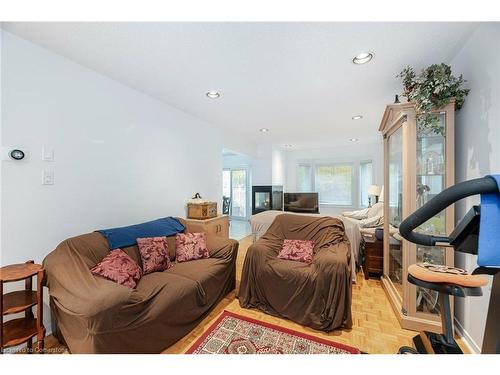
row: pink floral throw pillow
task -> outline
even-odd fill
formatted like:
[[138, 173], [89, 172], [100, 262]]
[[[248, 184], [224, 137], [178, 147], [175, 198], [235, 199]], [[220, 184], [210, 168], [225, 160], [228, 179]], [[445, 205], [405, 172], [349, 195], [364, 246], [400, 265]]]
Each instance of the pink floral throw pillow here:
[[206, 233], [187, 233], [183, 234], [176, 234], [176, 262], [182, 262], [204, 258], [209, 258], [209, 253], [206, 244]]
[[291, 240], [285, 239], [283, 245], [283, 246], [278, 255], [278, 258], [308, 263], [312, 263], [313, 257], [314, 241], [310, 240]]
[[164, 271], [170, 267], [170, 262], [168, 250], [168, 245], [166, 237], [151, 237], [149, 238], [137, 238], [137, 242], [141, 257], [144, 275], [145, 274]]
[[112, 251], [99, 263], [90, 270], [92, 274], [103, 277], [122, 285], [133, 289], [142, 276], [142, 271], [138, 264], [124, 252], [120, 248]]

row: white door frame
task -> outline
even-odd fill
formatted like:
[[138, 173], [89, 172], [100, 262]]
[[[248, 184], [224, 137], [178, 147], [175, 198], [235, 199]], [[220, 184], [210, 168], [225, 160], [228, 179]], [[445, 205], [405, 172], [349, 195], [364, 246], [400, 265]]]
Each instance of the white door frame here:
[[[229, 216], [231, 220], [248, 220], [251, 212], [251, 175], [250, 177], [251, 170], [250, 166], [241, 166], [237, 167], [229, 167], [223, 168], [223, 171], [231, 171], [230, 178], [230, 188], [229, 186], [231, 197], [231, 207], [230, 211]], [[234, 216], [231, 215], [232, 211], [232, 205], [233, 201], [232, 194], [232, 171], [236, 171], [239, 170], [244, 170], [246, 175], [246, 217]]]

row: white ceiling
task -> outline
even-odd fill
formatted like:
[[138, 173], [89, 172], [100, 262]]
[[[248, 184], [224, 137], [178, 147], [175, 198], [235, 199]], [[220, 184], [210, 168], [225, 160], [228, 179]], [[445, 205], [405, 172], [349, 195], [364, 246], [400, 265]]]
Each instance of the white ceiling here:
[[[401, 88], [395, 76], [407, 64], [420, 68], [430, 64], [449, 61], [478, 24], [467, 23], [4, 23], [3, 28], [123, 83], [207, 121], [217, 127], [236, 133], [248, 141], [292, 145], [299, 148], [349, 144], [349, 138], [358, 138], [362, 144], [379, 138], [377, 130], [385, 106]], [[368, 65], [355, 65], [350, 61], [355, 54], [367, 50], [375, 52], [375, 57]], [[209, 90], [220, 90], [222, 97], [214, 101], [204, 95]], [[355, 122], [350, 117], [359, 113], [365, 117]], [[271, 131], [263, 135], [257, 130], [264, 126]]]

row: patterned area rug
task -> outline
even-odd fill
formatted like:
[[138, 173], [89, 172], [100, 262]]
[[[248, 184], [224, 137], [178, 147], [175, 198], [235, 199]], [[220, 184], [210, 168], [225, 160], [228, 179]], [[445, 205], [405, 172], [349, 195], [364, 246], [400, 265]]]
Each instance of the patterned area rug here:
[[351, 347], [305, 334], [292, 330], [246, 317], [230, 312], [224, 311], [202, 336], [196, 341], [186, 353], [191, 354], [359, 354], [360, 352], [357, 348]]

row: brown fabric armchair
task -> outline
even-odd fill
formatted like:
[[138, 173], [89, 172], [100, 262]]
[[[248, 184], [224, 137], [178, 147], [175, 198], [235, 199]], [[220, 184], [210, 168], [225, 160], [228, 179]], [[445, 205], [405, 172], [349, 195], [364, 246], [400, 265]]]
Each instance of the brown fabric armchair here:
[[[265, 234], [253, 245], [248, 250], [244, 261], [241, 284], [238, 294], [240, 305], [245, 308], [257, 308], [269, 314], [289, 319], [298, 323], [318, 330], [329, 331], [341, 327], [348, 328], [352, 327], [351, 308], [351, 260], [350, 245], [345, 234], [342, 221], [329, 217], [319, 217], [284, 214], [277, 216]], [[309, 264], [276, 258], [283, 244], [284, 239], [315, 240], [313, 263]]]
[[[75, 353], [159, 353], [192, 330], [222, 298], [235, 288], [235, 265], [237, 254], [238, 242], [213, 236], [206, 236], [210, 258], [176, 264], [167, 271], [148, 274], [142, 277], [135, 289], [130, 289], [90, 273], [90, 269], [109, 253], [108, 243], [100, 233], [94, 232], [65, 240], [43, 260], [46, 271], [46, 284], [49, 290], [53, 320], [53, 332]], [[122, 249], [140, 265], [140, 257], [137, 245]], [[168, 237], [171, 260], [175, 259], [175, 237]]]

